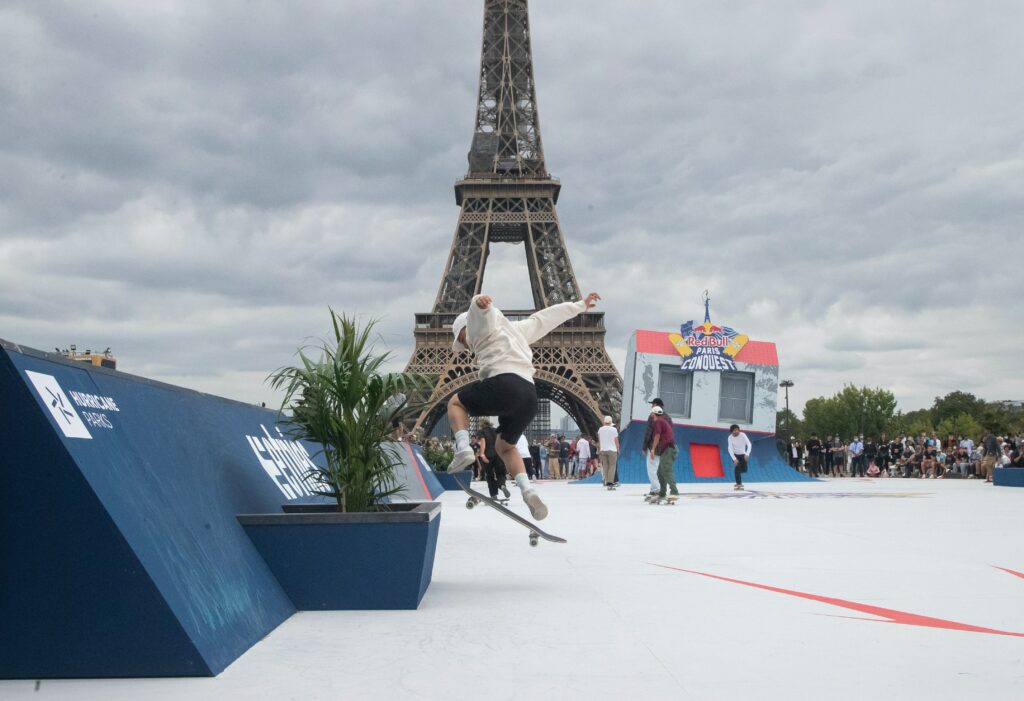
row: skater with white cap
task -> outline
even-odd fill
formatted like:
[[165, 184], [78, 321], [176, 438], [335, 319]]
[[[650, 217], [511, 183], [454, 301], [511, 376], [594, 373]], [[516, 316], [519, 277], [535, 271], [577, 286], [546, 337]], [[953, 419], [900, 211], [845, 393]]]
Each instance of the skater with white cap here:
[[473, 351], [481, 380], [452, 396], [448, 403], [448, 418], [456, 439], [455, 455], [448, 469], [448, 473], [459, 472], [472, 464], [474, 457], [470, 446], [468, 429], [470, 416], [499, 416], [499, 422], [496, 448], [536, 520], [546, 518], [548, 510], [531, 484], [516, 444], [519, 438], [536, 413], [538, 400], [534, 381], [533, 355], [530, 345], [564, 322], [595, 306], [600, 296], [592, 291], [584, 300], [553, 305], [519, 321], [509, 321], [493, 303], [491, 296], [481, 294], [474, 297], [467, 312], [460, 314], [453, 323], [453, 351]]

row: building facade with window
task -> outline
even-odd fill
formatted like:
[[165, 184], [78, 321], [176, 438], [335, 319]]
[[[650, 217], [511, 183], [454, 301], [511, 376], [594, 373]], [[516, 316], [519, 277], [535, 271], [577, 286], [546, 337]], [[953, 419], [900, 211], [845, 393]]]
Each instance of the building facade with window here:
[[727, 327], [714, 326], [706, 317], [704, 325], [684, 324], [680, 333], [640, 330], [633, 332], [627, 350], [620, 431], [622, 450], [619, 475], [622, 482], [647, 483], [647, 475], [641, 447], [652, 400], [660, 396], [673, 423], [679, 454], [676, 463], [676, 482], [733, 482], [734, 476], [726, 445], [730, 424], [738, 424], [755, 446], [744, 482], [801, 481], [808, 478], [790, 468], [777, 451], [775, 438], [779, 369], [775, 343], [751, 340]]

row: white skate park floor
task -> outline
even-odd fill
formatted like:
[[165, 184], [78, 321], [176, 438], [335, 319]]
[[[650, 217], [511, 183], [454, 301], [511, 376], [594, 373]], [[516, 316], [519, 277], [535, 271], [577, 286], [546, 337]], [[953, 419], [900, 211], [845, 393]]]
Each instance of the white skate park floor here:
[[[437, 699], [441, 701], [495, 699], [699, 699], [712, 701], [777, 699], [1024, 700], [1024, 490], [958, 480], [836, 480], [813, 483], [749, 485], [753, 493], [735, 493], [730, 485], [681, 485], [683, 497], [676, 506], [644, 505], [645, 485], [625, 485], [611, 493], [597, 485], [542, 484], [550, 515], [542, 527], [570, 542], [530, 547], [525, 529], [484, 506], [468, 511], [462, 492], [446, 492], [432, 584], [417, 611], [302, 613], [295, 615], [215, 678], [115, 680], [0, 681], [0, 699], [218, 699]], [[526, 513], [516, 492], [512, 507]]]

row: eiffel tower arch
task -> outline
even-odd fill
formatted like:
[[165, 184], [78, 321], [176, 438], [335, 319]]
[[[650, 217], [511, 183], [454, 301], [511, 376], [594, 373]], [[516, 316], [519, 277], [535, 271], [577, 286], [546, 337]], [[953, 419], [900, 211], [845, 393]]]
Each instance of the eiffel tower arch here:
[[[556, 205], [562, 184], [547, 172], [542, 147], [532, 59], [527, 0], [485, 0], [482, 52], [475, 128], [468, 157], [468, 173], [455, 184], [455, 195], [460, 214], [432, 312], [416, 314], [414, 333], [416, 348], [405, 370], [437, 376], [437, 381], [414, 425], [428, 434], [446, 410], [448, 398], [479, 379], [471, 354], [452, 352], [452, 324], [456, 316], [467, 309], [474, 295], [481, 293], [491, 243], [524, 244], [535, 310], [502, 310], [509, 319], [521, 318], [553, 304], [582, 298], [557, 216]], [[605, 350], [604, 313], [588, 311], [564, 323], [532, 346], [538, 397], [558, 404], [586, 433], [595, 433], [604, 414], [618, 418], [622, 397], [622, 379]], [[500, 294], [494, 297], [500, 307]]]

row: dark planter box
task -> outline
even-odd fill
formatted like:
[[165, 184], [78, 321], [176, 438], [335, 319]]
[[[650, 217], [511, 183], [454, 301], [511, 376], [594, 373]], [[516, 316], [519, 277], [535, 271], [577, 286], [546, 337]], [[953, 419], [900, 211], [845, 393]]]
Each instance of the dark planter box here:
[[391, 512], [346, 514], [325, 511], [329, 506], [305, 505], [300, 513], [238, 515], [238, 520], [282, 587], [299, 610], [349, 610], [416, 609], [430, 584], [440, 521], [441, 504], [436, 501], [417, 504], [394, 504]]
[[472, 476], [472, 470], [465, 470], [460, 472], [451, 474], [444, 472], [436, 471], [433, 473], [443, 488], [447, 491], [462, 491], [462, 485], [466, 487], [470, 487]]
[[995, 468], [993, 472], [993, 483], [997, 486], [1007, 486], [1024, 487], [1024, 468], [1014, 468]]

